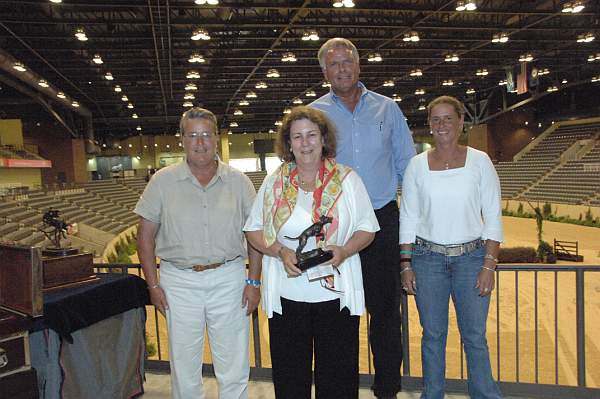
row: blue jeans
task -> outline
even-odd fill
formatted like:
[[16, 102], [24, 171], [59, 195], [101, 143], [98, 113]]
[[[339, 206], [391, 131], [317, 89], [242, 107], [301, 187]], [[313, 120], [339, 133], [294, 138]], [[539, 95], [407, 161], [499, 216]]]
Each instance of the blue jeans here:
[[416, 244], [413, 249], [413, 257], [412, 266], [415, 272], [417, 285], [416, 302], [423, 330], [422, 343], [422, 356], [424, 389], [420, 399], [444, 399], [445, 383], [445, 358], [448, 323], [449, 299], [451, 295], [456, 311], [458, 324], [467, 358], [468, 380], [468, 389], [470, 397], [476, 399], [494, 399], [501, 398], [501, 394], [492, 376], [486, 337], [486, 323], [490, 300], [490, 296], [479, 296], [479, 290], [475, 287], [478, 275], [484, 262], [485, 248], [482, 247], [468, 254], [452, 257], [432, 252]]

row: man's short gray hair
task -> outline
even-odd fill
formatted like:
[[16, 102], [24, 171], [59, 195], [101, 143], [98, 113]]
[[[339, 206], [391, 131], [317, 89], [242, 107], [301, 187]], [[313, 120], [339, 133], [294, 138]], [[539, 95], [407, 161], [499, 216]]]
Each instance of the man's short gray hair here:
[[214, 129], [214, 134], [218, 136], [218, 125], [216, 116], [210, 111], [206, 109], [199, 107], [194, 107], [183, 113], [180, 122], [179, 128], [182, 135], [184, 134], [184, 125], [187, 120], [194, 119], [205, 119], [213, 123]]
[[353, 43], [347, 39], [338, 37], [330, 39], [324, 43], [321, 47], [318, 52], [318, 57], [319, 63], [322, 69], [326, 69], [325, 61], [325, 57], [327, 52], [335, 48], [343, 48], [351, 50], [353, 57], [358, 64], [359, 62], [359, 54], [357, 49]]

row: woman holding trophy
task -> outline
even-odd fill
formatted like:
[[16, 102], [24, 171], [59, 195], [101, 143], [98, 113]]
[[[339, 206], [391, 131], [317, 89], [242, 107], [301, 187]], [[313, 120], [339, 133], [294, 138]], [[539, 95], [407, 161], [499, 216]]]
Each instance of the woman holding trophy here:
[[335, 162], [336, 138], [332, 126], [321, 111], [307, 107], [296, 107], [285, 117], [278, 134], [276, 150], [283, 163], [275, 172], [265, 178], [244, 228], [249, 242], [263, 254], [263, 276], [262, 305], [269, 319], [270, 345], [275, 393], [277, 398], [311, 398], [313, 352], [316, 398], [358, 398], [358, 338], [359, 318], [364, 310], [364, 299], [359, 251], [370, 243], [379, 227], [366, 190], [359, 176], [349, 168]]

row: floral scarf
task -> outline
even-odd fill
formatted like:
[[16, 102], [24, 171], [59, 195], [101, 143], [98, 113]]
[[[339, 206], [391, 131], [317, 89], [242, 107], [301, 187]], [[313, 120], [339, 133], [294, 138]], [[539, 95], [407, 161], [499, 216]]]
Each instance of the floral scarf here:
[[[275, 178], [271, 186], [265, 189], [263, 208], [263, 215], [264, 237], [268, 247], [276, 241], [277, 233], [289, 218], [296, 204], [299, 180], [297, 168], [295, 162], [285, 162], [275, 171]], [[322, 161], [318, 172], [316, 186], [313, 196], [312, 222], [316, 222], [322, 215], [332, 217], [334, 221], [323, 228], [325, 237], [324, 242], [317, 242], [317, 246], [335, 242], [337, 230], [339, 222], [337, 208], [337, 201], [342, 193], [342, 182], [351, 170], [350, 168], [336, 164], [335, 160], [327, 158]]]

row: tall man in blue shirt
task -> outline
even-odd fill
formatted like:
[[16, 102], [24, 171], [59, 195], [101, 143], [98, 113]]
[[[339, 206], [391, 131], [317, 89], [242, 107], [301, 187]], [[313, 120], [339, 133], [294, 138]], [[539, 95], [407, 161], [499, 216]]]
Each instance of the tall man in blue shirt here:
[[375, 376], [373, 390], [377, 398], [395, 398], [400, 388], [400, 369], [402, 360], [399, 259], [397, 189], [401, 184], [404, 171], [410, 159], [415, 153], [413, 140], [404, 116], [399, 108], [392, 99], [369, 90], [358, 80], [360, 69], [358, 51], [351, 41], [341, 38], [334, 38], [326, 42], [318, 51], [318, 59], [326, 80], [331, 83], [331, 91], [315, 101], [310, 105], [325, 112], [337, 128], [337, 161], [350, 166], [361, 176], [367, 189], [381, 228], [372, 244], [360, 253], [367, 308], [370, 314], [370, 344], [374, 356]]

